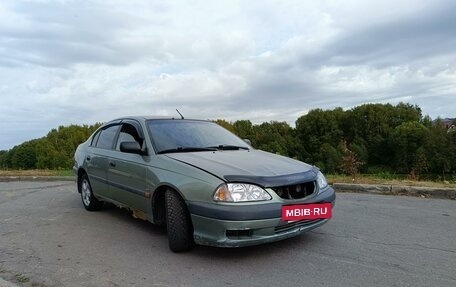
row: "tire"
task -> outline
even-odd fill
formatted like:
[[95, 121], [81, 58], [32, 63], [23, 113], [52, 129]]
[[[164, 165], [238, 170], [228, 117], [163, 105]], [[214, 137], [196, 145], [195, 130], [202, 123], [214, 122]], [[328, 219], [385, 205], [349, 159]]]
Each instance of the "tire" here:
[[193, 235], [193, 228], [187, 208], [185, 203], [178, 193], [173, 190], [167, 190], [165, 194], [166, 216], [166, 221], [169, 245], [169, 248], [174, 252], [182, 252], [190, 250], [194, 246]]
[[86, 210], [91, 211], [96, 211], [101, 209], [103, 205], [103, 202], [95, 198], [93, 194], [89, 179], [88, 178], [87, 174], [83, 173], [80, 177], [78, 181], [78, 190], [81, 195], [82, 202]]

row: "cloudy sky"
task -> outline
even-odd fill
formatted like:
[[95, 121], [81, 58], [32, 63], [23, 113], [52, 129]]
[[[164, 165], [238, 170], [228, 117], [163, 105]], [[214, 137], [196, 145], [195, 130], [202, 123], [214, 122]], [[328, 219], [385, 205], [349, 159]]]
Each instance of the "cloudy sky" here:
[[35, 1], [1, 0], [0, 6], [0, 150], [10, 148], [24, 141], [45, 136], [50, 129], [63, 125], [102, 122], [125, 115], [176, 115], [176, 107], [187, 117], [209, 119], [223, 118], [228, 120], [249, 119], [255, 123], [273, 120], [286, 121], [292, 125], [298, 117], [315, 108], [331, 109], [338, 106], [347, 109], [365, 103], [391, 103], [406, 102], [419, 105], [424, 113], [434, 118], [456, 117], [456, 2], [451, 0], [410, 1], [406, 0], [380, 1], [351, 0], [337, 1], [308, 0], [286, 1], [106, 1]]

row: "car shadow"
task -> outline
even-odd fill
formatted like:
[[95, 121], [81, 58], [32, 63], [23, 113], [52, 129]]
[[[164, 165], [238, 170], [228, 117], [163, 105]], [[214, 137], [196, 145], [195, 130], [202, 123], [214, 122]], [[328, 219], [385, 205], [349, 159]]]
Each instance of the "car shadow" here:
[[[317, 233], [311, 231], [291, 238], [275, 242], [251, 246], [234, 248], [227, 248], [196, 245], [191, 251], [176, 254], [174, 255], [187, 257], [188, 256], [195, 258], [223, 261], [238, 262], [244, 259], [249, 260], [253, 258], [262, 259], [267, 259], [285, 253], [289, 256], [293, 254], [290, 250], [305, 250], [313, 248], [321, 243], [322, 237]], [[146, 221], [133, 218], [130, 211], [126, 209], [122, 209], [112, 204], [105, 204], [102, 211], [112, 216], [117, 220], [121, 221], [148, 234], [155, 239], [164, 240], [158, 245], [167, 247], [167, 233], [166, 226], [158, 226]], [[170, 251], [165, 250], [171, 254], [175, 254]]]
[[206, 246], [195, 246], [194, 250], [191, 251], [192, 255], [203, 258], [209, 258], [212, 260], [219, 260], [223, 261], [227, 260], [237, 262], [247, 259], [256, 258], [256, 260], [266, 259], [272, 257], [277, 257], [277, 255], [287, 253], [288, 256], [292, 254], [291, 250], [305, 250], [317, 242], [318, 236], [309, 232], [290, 238], [275, 242], [251, 246], [232, 248], [225, 248]]
[[153, 224], [145, 220], [134, 218], [131, 211], [127, 209], [118, 207], [113, 204], [109, 203], [105, 203], [101, 211], [101, 212], [108, 213], [116, 218], [116, 220], [120, 220], [127, 223], [129, 226], [133, 226], [140, 229], [153, 235], [164, 235], [166, 240], [166, 233], [167, 235], [166, 226], [161, 226]]

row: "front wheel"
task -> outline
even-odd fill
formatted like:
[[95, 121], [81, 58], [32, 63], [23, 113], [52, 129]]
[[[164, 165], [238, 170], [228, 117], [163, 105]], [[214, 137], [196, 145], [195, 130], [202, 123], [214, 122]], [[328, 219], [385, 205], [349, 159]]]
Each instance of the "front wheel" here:
[[82, 202], [85, 208], [90, 211], [96, 211], [101, 209], [103, 205], [103, 202], [98, 200], [94, 197], [90, 183], [87, 174], [83, 174], [78, 181], [78, 188], [81, 195]]
[[169, 244], [169, 248], [174, 252], [181, 252], [190, 250], [194, 246], [193, 235], [193, 228], [187, 208], [183, 200], [178, 193], [173, 190], [167, 190], [165, 195], [166, 207], [166, 218], [168, 237]]

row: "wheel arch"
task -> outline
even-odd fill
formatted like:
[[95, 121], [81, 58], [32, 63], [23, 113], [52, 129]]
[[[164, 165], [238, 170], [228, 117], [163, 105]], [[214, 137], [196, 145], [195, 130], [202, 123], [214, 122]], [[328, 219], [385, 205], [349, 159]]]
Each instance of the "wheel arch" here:
[[180, 197], [185, 204], [187, 213], [189, 213], [187, 202], [181, 191], [176, 187], [170, 184], [162, 184], [156, 188], [153, 194], [151, 203], [152, 207], [153, 223], [160, 225], [164, 225], [166, 220], [166, 211], [165, 194], [167, 190], [172, 190], [176, 192]]
[[80, 187], [81, 179], [84, 174], [88, 176], [87, 172], [86, 172], [82, 167], [77, 170], [77, 180], [76, 178], [78, 188], [78, 192], [81, 193]]

